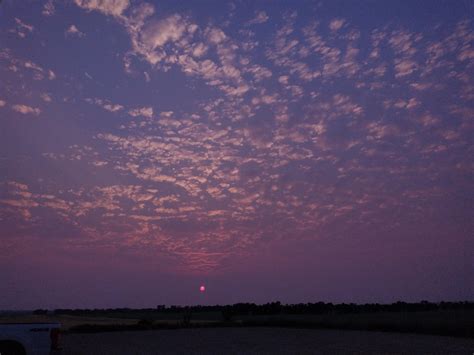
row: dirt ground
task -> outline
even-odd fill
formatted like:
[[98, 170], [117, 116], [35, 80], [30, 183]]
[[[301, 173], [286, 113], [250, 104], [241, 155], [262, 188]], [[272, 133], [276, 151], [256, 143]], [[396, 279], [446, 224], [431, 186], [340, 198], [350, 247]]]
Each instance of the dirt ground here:
[[301, 329], [271, 328], [214, 328], [198, 329], [189, 329], [116, 332], [89, 334], [64, 334], [62, 339], [63, 349], [62, 355], [125, 354], [129, 355], [136, 354], [468, 354], [474, 354], [474, 339], [408, 334], [339, 330]]

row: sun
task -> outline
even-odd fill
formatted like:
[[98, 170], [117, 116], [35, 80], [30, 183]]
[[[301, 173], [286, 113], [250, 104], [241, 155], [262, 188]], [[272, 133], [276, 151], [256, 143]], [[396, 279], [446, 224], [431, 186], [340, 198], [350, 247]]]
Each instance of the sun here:
[[206, 289], [204, 285], [201, 285], [199, 289], [200, 292], [205, 292]]

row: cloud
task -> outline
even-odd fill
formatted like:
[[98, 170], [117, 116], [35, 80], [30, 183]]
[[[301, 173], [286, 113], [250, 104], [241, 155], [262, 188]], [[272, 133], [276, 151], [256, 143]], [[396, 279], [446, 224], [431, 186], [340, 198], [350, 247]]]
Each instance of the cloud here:
[[85, 100], [87, 103], [94, 104], [110, 112], [115, 112], [120, 111], [125, 108], [124, 107], [123, 105], [111, 103], [109, 100], [105, 100], [97, 98], [86, 98]]
[[28, 24], [24, 22], [20, 19], [19, 18], [15, 18], [15, 22], [16, 22], [18, 27], [18, 31], [17, 34], [22, 38], [26, 36], [25, 32], [29, 32], [29, 33], [33, 32], [34, 28], [33, 26]]
[[259, 24], [267, 22], [269, 18], [265, 11], [260, 11], [258, 12], [257, 12], [254, 18], [247, 22], [247, 25]]
[[372, 137], [374, 137], [378, 139], [382, 139], [387, 136], [395, 135], [399, 132], [398, 128], [394, 125], [384, 124], [380, 122], [371, 122], [371, 123], [367, 125], [367, 128], [370, 133]]
[[[126, 72], [131, 73], [132, 56], [136, 56], [145, 60], [155, 68], [167, 71], [174, 65], [178, 65], [185, 74], [199, 76], [205, 79], [207, 84], [211, 86], [216, 86], [228, 96], [236, 98], [241, 96], [251, 89], [250, 85], [245, 82], [236, 62], [238, 44], [230, 40], [223, 30], [215, 26], [209, 26], [202, 30], [187, 17], [177, 14], [173, 14], [161, 19], [150, 18], [154, 13], [154, 6], [145, 3], [131, 8], [128, 13], [117, 18], [118, 22], [125, 27], [131, 38], [132, 48], [124, 57], [125, 68]], [[254, 65], [244, 69], [249, 72], [253, 72], [256, 82], [272, 76], [271, 71], [263, 67]], [[200, 59], [209, 53], [211, 46], [214, 51], [218, 61], [207, 59]]]
[[135, 17], [128, 18], [123, 22], [131, 38], [132, 44], [132, 53], [141, 56], [152, 65], [156, 65], [164, 60], [171, 63], [176, 61], [176, 57], [172, 56], [168, 56], [167, 51], [162, 47], [169, 43], [174, 43], [180, 40], [186, 35], [192, 35], [196, 28], [196, 26], [190, 23], [183, 17], [177, 14], [172, 15], [160, 20], [150, 20], [145, 23], [145, 19], [153, 14], [154, 9], [147, 7], [141, 7], [139, 12], [135, 14]]
[[430, 114], [425, 114], [419, 118], [420, 123], [424, 126], [427, 127], [427, 126], [431, 126], [439, 124], [441, 121], [440, 119]]
[[131, 31], [138, 31], [142, 28], [144, 24], [146, 19], [153, 15], [155, 11], [154, 5], [144, 2], [134, 7], [130, 11], [130, 13], [126, 19], [125, 24]]
[[40, 96], [43, 101], [48, 102], [52, 102], [52, 99], [50, 94], [46, 93], [42, 93]]
[[6, 101], [0, 99], [0, 107], [2, 107], [6, 105]]
[[329, 27], [332, 31], [338, 31], [344, 25], [345, 21], [342, 19], [334, 19], [330, 22]]
[[143, 108], [138, 108], [130, 110], [129, 111], [128, 113], [132, 116], [134, 117], [141, 116], [149, 118], [152, 118], [153, 116], [153, 108], [151, 107], [141, 107]]
[[426, 90], [433, 87], [433, 85], [429, 83], [413, 83], [409, 85], [417, 90], [421, 91]]
[[395, 63], [395, 77], [401, 77], [409, 75], [413, 73], [417, 68], [417, 63], [412, 60], [408, 59], [404, 59], [406, 60], [396, 60]]
[[415, 47], [414, 48], [415, 43], [421, 39], [419, 36], [415, 36], [407, 32], [403, 31], [395, 31], [390, 38], [388, 42], [392, 47], [397, 55], [403, 55], [407, 57], [414, 55], [417, 51]]
[[474, 49], [470, 47], [472, 46], [467, 45], [463, 47], [458, 56], [458, 59], [461, 61], [471, 61], [471, 63], [474, 59]]
[[17, 17], [15, 17], [15, 21], [18, 25], [20, 27], [30, 32], [33, 32], [34, 27], [31, 25], [29, 25], [21, 20]]
[[13, 105], [12, 108], [15, 111], [24, 114], [30, 114], [39, 115], [41, 112], [42, 111], [38, 108], [31, 107], [26, 105], [19, 104], [17, 105]]
[[81, 37], [85, 36], [85, 34], [78, 29], [73, 23], [65, 32], [66, 35]]
[[160, 116], [162, 117], [166, 117], [168, 118], [172, 116], [174, 112], [172, 111], [162, 111], [164, 112], [160, 112]]
[[39, 72], [44, 72], [43, 68], [33, 62], [29, 61], [25, 61], [24, 65], [26, 68], [35, 70]]
[[246, 66], [244, 69], [245, 72], [252, 73], [256, 82], [259, 82], [265, 79], [272, 77], [272, 72], [268, 69], [264, 67], [257, 65], [252, 65], [250, 66]]
[[208, 28], [205, 33], [207, 38], [210, 43], [214, 44], [218, 44], [225, 40], [227, 38], [224, 32], [218, 28], [212, 27], [213, 28]]
[[141, 41], [146, 48], [150, 50], [154, 50], [161, 47], [167, 43], [176, 41], [180, 39], [186, 31], [188, 24], [182, 16], [176, 14], [159, 21], [153, 21], [144, 28], [140, 35]]
[[146, 72], [143, 72], [145, 79], [146, 82], [150, 82], [151, 80], [149, 73], [145, 71]]
[[124, 107], [122, 105], [118, 104], [104, 104], [102, 107], [106, 110], [110, 112], [116, 112], [122, 110]]
[[124, 11], [128, 8], [130, 4], [130, 0], [74, 0], [76, 5], [87, 10], [92, 11], [99, 11], [107, 15], [116, 16], [121, 16]]
[[[82, 165], [93, 174], [114, 173], [120, 181], [136, 182], [140, 185], [87, 186], [85, 182], [79, 187], [61, 190], [73, 194], [68, 208], [57, 197], [39, 205], [66, 214], [92, 240], [145, 251], [155, 248], [176, 256], [186, 256], [199, 249], [207, 257], [220, 248], [226, 254], [245, 253], [255, 245], [262, 247], [268, 239], [260, 236], [308, 235], [315, 236], [325, 234], [318, 228], [339, 223], [341, 217], [350, 214], [344, 225], [366, 221], [378, 223], [379, 206], [401, 210], [403, 201], [389, 194], [400, 192], [387, 187], [394, 181], [403, 181], [413, 173], [423, 185], [435, 183], [440, 171], [452, 167], [436, 163], [429, 154], [449, 154], [450, 150], [467, 148], [466, 139], [472, 130], [472, 111], [466, 98], [473, 96], [469, 45], [454, 37], [438, 43], [442, 50], [431, 48], [436, 54], [424, 56], [423, 46], [434, 46], [425, 40], [415, 45], [417, 34], [397, 32], [395, 24], [373, 32], [366, 51], [358, 29], [338, 18], [321, 26], [286, 17], [281, 28], [256, 34], [247, 27], [240, 31], [217, 21], [196, 25], [191, 17], [159, 11], [149, 4], [134, 2], [112, 20], [127, 30], [132, 43], [124, 59], [129, 67], [140, 59], [136, 72], [138, 90], [153, 90], [179, 75], [178, 70], [187, 75], [183, 97], [195, 90], [199, 98], [181, 107], [158, 97], [153, 109], [127, 95], [127, 106], [96, 98], [85, 100], [105, 110], [124, 113], [117, 125], [101, 124], [90, 143], [95, 147], [73, 146], [60, 153], [42, 153], [60, 163]], [[48, 71], [29, 60], [8, 63], [28, 72], [48, 76]], [[166, 81], [146, 84], [151, 70], [167, 71], [171, 72], [152, 76]], [[79, 78], [88, 87], [98, 83], [97, 92], [104, 92], [103, 83]], [[109, 88], [114, 97], [122, 97], [123, 84]], [[418, 59], [431, 62], [430, 67], [440, 71], [427, 71]], [[211, 267], [196, 258], [192, 267]], [[9, 197], [6, 206], [15, 207], [14, 199]], [[0, 61], [11, 54], [0, 50]], [[95, 1], [96, 10], [106, 2]], [[419, 152], [424, 154], [423, 163], [418, 162]], [[439, 112], [428, 105], [441, 105]], [[437, 84], [445, 74], [444, 86]], [[258, 232], [248, 225], [259, 226]], [[89, 222], [85, 217], [102, 222]], [[414, 56], [413, 47], [421, 56]], [[125, 119], [129, 115], [138, 119]]]
[[278, 81], [282, 84], [287, 85], [288, 83], [289, 76], [285, 75], [286, 76], [280, 76], [278, 79]]
[[55, 7], [53, 1], [54, 0], [48, 0], [43, 6], [42, 14], [45, 16], [50, 16], [54, 15], [55, 11]]
[[196, 57], [201, 57], [207, 52], [208, 48], [205, 44], [201, 43], [197, 43], [197, 44], [193, 46], [192, 53], [193, 56]]

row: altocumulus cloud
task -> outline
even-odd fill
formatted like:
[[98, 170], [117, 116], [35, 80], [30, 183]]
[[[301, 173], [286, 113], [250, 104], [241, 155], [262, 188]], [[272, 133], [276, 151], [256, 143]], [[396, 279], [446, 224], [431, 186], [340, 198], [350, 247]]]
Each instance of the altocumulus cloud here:
[[69, 36], [73, 36], [82, 37], [86, 35], [77, 28], [74, 24], [73, 24], [68, 27], [68, 28], [65, 32], [66, 35]]
[[30, 114], [39, 115], [41, 112], [42, 111], [38, 108], [33, 107], [21, 104], [17, 104], [12, 106], [12, 109], [17, 112], [24, 114]]
[[141, 107], [143, 108], [138, 108], [130, 110], [129, 109], [129, 114], [134, 117], [141, 116], [149, 118], [152, 118], [153, 116], [153, 108], [151, 107]]
[[[56, 169], [42, 168], [30, 176], [16, 164], [19, 154], [0, 139], [1, 161], [11, 172], [0, 181], [0, 229], [14, 231], [3, 238], [20, 254], [22, 245], [40, 245], [54, 239], [55, 248], [78, 254], [94, 251], [99, 255], [128, 253], [142, 260], [170, 260], [169, 269], [190, 272], [216, 272], [264, 250], [274, 251], [275, 245], [301, 245], [335, 237], [348, 242], [364, 236], [410, 235], [417, 246], [424, 241], [417, 236], [430, 235], [430, 219], [442, 220], [444, 206], [457, 206], [465, 191], [472, 190], [470, 177], [473, 128], [473, 25], [458, 9], [451, 22], [439, 23], [425, 17], [415, 24], [405, 17], [382, 22], [376, 15], [369, 24], [346, 12], [336, 13], [327, 7], [300, 2], [270, 6], [262, 1], [250, 9], [237, 5], [231, 8], [217, 0], [205, 17], [199, 4], [190, 3], [186, 12], [179, 6], [147, 3], [143, 1], [100, 0], [50, 1], [41, 4], [31, 3], [39, 11], [28, 14], [13, 2], [8, 3], [16, 11], [10, 20], [0, 23], [1, 98], [2, 130], [17, 126], [37, 131], [37, 145], [21, 145], [22, 155], [48, 162]], [[52, 18], [51, 29], [62, 35], [62, 47], [43, 33], [42, 6]], [[65, 228], [64, 238], [54, 238], [44, 232], [53, 220]], [[27, 115], [42, 115], [40, 120], [20, 120], [14, 111]], [[76, 41], [73, 37], [87, 29], [87, 35]], [[26, 35], [24, 40], [10, 34], [20, 31]], [[55, 60], [48, 54], [57, 53], [56, 59], [69, 56], [67, 61]], [[94, 48], [86, 55], [70, 56]], [[456, 228], [448, 220], [446, 230]], [[442, 237], [433, 244], [444, 245]], [[414, 226], [415, 234], [404, 225]], [[73, 232], [80, 238], [67, 238]], [[59, 169], [69, 174], [54, 174]], [[43, 127], [55, 127], [55, 133]], [[427, 223], [409, 224], [419, 220]]]
[[78, 6], [90, 11], [94, 10], [99, 11], [107, 15], [119, 16], [128, 8], [130, 4], [130, 0], [74, 0]]

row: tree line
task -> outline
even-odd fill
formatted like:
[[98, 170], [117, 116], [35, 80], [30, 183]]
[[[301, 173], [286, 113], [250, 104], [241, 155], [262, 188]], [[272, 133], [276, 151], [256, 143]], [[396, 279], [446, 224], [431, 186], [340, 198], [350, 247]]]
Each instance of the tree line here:
[[[173, 305], [169, 306], [165, 305], [158, 305], [154, 308], [144, 308], [140, 309], [126, 308], [86, 309], [57, 309], [52, 312], [56, 315], [75, 315], [104, 316], [111, 313], [118, 314], [137, 313], [182, 313], [221, 312], [225, 315], [263, 315], [286, 314], [337, 314], [360, 313], [391, 312], [412, 312], [446, 310], [452, 310], [456, 309], [461, 310], [474, 309], [474, 302], [465, 301], [463, 302], [442, 302], [436, 303], [425, 301], [413, 303], [399, 301], [391, 304], [370, 303], [366, 304], [344, 303], [337, 304], [321, 302], [314, 303], [282, 304], [279, 302], [272, 302], [264, 304], [246, 303], [238, 303], [231, 305], [203, 305], [181, 306]], [[35, 314], [46, 314], [49, 310], [39, 309], [32, 312]]]

